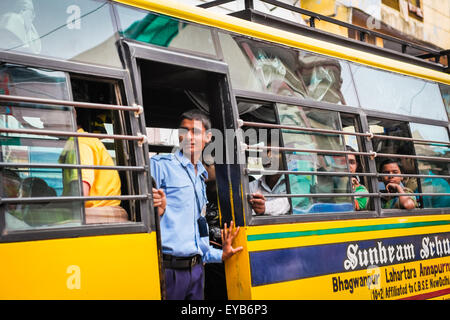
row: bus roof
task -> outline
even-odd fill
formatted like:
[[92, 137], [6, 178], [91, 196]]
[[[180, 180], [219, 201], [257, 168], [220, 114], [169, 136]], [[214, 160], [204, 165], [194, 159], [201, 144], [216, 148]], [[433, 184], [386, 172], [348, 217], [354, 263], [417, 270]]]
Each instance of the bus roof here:
[[322, 54], [394, 72], [439, 82], [450, 85], [450, 74], [419, 66], [390, 58], [324, 41], [286, 31], [227, 15], [215, 13], [202, 8], [184, 4], [173, 0], [112, 0], [114, 1], [158, 13], [178, 18], [184, 20], [216, 28], [284, 45], [298, 48]]

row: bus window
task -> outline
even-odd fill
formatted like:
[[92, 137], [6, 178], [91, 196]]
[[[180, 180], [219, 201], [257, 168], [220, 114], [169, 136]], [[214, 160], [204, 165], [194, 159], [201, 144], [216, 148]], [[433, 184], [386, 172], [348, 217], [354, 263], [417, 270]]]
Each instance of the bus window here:
[[[281, 125], [293, 125], [301, 127], [340, 130], [340, 121], [338, 112], [316, 110], [311, 108], [289, 105], [277, 104], [277, 109]], [[287, 151], [286, 156], [288, 171], [315, 171], [344, 172], [348, 170], [346, 157], [341, 155], [303, 152], [291, 152]], [[349, 193], [349, 177], [310, 175], [296, 175], [290, 174], [289, 179], [291, 194], [318, 194]], [[281, 130], [285, 148], [315, 149], [345, 151], [344, 141], [338, 134], [320, 134], [308, 132]], [[293, 214], [323, 212], [344, 212], [354, 210], [349, 196], [340, 197], [318, 197], [292, 198]]]
[[[277, 206], [281, 211], [269, 215], [341, 212], [348, 212], [354, 210], [351, 197], [350, 173], [346, 154], [346, 142], [339, 133], [344, 125], [347, 132], [355, 131], [356, 123], [354, 116], [345, 115], [341, 117], [338, 112], [326, 111], [305, 107], [284, 104], [258, 103], [239, 101], [238, 106], [243, 127], [243, 139], [247, 146], [246, 159], [247, 170], [249, 174], [249, 190], [252, 194], [252, 186], [256, 181], [264, 186], [266, 201], [273, 198], [286, 200], [286, 204]], [[338, 131], [336, 132], [318, 132], [314, 130]], [[367, 188], [356, 192], [368, 193]], [[296, 128], [309, 128], [313, 130], [297, 130]], [[272, 180], [272, 187], [266, 182]], [[358, 140], [353, 140], [354, 144], [358, 145]], [[281, 194], [289, 194], [285, 198]], [[361, 149], [357, 147], [353, 152]], [[359, 170], [363, 171], [363, 164]]]
[[355, 90], [352, 82], [348, 64], [343, 61], [298, 50], [291, 49], [245, 38], [235, 37], [228, 34], [219, 33], [219, 38], [223, 49], [224, 59], [229, 65], [233, 86], [237, 89], [269, 93], [286, 96], [294, 96], [314, 99], [314, 100], [346, 105], [358, 106]]
[[[72, 76], [71, 80], [73, 99], [75, 101], [96, 103], [109, 104], [117, 104], [116, 95], [113, 83], [88, 80], [81, 77]], [[120, 123], [118, 120], [119, 115], [111, 111], [107, 110], [78, 109], [77, 113], [79, 118], [81, 119], [81, 126], [88, 132], [94, 133], [109, 134], [119, 133]], [[116, 153], [114, 140], [110, 139], [102, 139], [102, 143], [105, 145], [116, 165]], [[116, 127], [114, 131], [113, 119], [115, 120]]]
[[356, 87], [362, 108], [418, 117], [422, 117], [430, 119], [447, 121], [448, 119], [446, 115], [438, 85], [424, 80], [367, 67], [361, 65], [351, 64], [351, 68], [354, 78]]
[[[376, 160], [376, 165], [379, 176], [378, 189], [384, 194], [381, 198], [381, 205], [383, 209], [405, 209], [399, 203], [399, 197], [395, 197], [391, 194], [400, 192], [397, 186], [399, 184], [404, 193], [412, 194], [419, 191], [418, 182], [417, 178], [409, 175], [413, 175], [417, 174], [417, 162], [413, 142], [406, 140], [400, 140], [395, 138], [402, 138], [411, 139], [411, 133], [408, 123], [394, 120], [368, 118], [370, 131], [375, 135], [373, 139], [373, 146], [374, 150], [377, 154]], [[409, 196], [414, 202], [415, 208], [420, 205], [418, 197]], [[388, 163], [389, 167], [394, 167], [395, 171], [385, 170], [386, 162], [393, 161], [393, 165]], [[396, 185], [394, 190], [387, 185], [392, 183]], [[389, 173], [403, 176], [389, 176]]]
[[[360, 174], [368, 172], [367, 157], [356, 155], [348, 154], [347, 159], [350, 172], [356, 174], [351, 176], [352, 193], [368, 193], [370, 183], [368, 177]], [[341, 113], [342, 130], [345, 132], [354, 133], [361, 132], [359, 124], [355, 116]], [[355, 135], [344, 135], [343, 137], [345, 141], [346, 151], [358, 152], [364, 150], [361, 138]], [[362, 196], [358, 197], [355, 197], [354, 203], [356, 211], [369, 210], [371, 207], [371, 202], [369, 197]]]
[[[277, 123], [276, 115], [274, 108], [271, 104], [267, 105], [263, 105], [259, 103], [255, 103], [240, 101], [238, 103], [238, 109], [240, 114], [240, 118], [245, 121], [268, 123], [273, 124]], [[266, 146], [271, 134], [271, 131], [262, 129], [258, 130], [254, 128], [242, 126], [243, 134], [243, 142], [251, 146], [263, 145]], [[266, 151], [259, 152], [257, 151], [246, 151], [246, 160], [247, 168], [255, 171], [264, 169], [263, 159], [263, 155]], [[254, 181], [262, 177], [260, 176], [262, 175], [254, 173], [249, 175], [250, 182]], [[274, 170], [278, 170], [278, 168], [273, 168]]]
[[[378, 135], [409, 138], [411, 137], [408, 123], [393, 120], [368, 118], [368, 120], [371, 133]], [[413, 143], [399, 140], [374, 138], [373, 141], [373, 150], [379, 154], [391, 154], [414, 155], [414, 148]], [[403, 174], [417, 174], [416, 161], [412, 158], [398, 158], [397, 160], [400, 162], [401, 168]], [[417, 179], [405, 177], [401, 183], [411, 190], [417, 190]], [[376, 157], [376, 166], [379, 171], [380, 165], [386, 158], [394, 158], [390, 156], [386, 157]], [[384, 184], [382, 183], [380, 178], [379, 187], [381, 191], [385, 190]]]
[[450, 86], [441, 84], [439, 84], [443, 100], [447, 113], [449, 116], [450, 119]]
[[128, 7], [121, 5], [115, 5], [120, 20], [121, 30], [121, 34], [126, 38], [154, 45], [170, 48], [183, 49], [215, 56], [216, 52], [213, 41], [211, 30], [206, 28], [163, 15]]
[[[439, 141], [443, 142], [444, 144], [434, 143], [428, 144], [418, 143], [414, 143], [416, 155], [425, 156], [448, 158], [450, 150], [448, 142], [449, 142], [448, 132], [445, 127], [441, 127], [415, 123], [410, 123], [412, 137], [416, 139]], [[445, 161], [419, 160], [418, 161], [418, 170], [420, 174], [429, 175], [429, 177], [421, 178], [419, 185], [422, 189], [421, 193], [450, 193], [450, 179], [438, 177], [441, 176], [449, 176], [449, 162]], [[450, 196], [441, 196], [425, 195], [423, 198], [423, 208], [437, 208], [450, 207]]]
[[[8, 230], [51, 226], [56, 224], [62, 226], [79, 225], [81, 221], [81, 208], [78, 202], [52, 202], [50, 198], [63, 195], [64, 191], [63, 180], [64, 171], [57, 168], [39, 167], [40, 163], [51, 164], [58, 164], [60, 156], [64, 148], [72, 146], [66, 137], [57, 137], [44, 134], [35, 135], [20, 133], [21, 129], [30, 129], [38, 132], [44, 130], [75, 131], [72, 108], [64, 106], [57, 106], [23, 103], [1, 102], [0, 107], [0, 124], [1, 128], [19, 131], [19, 132], [3, 132], [0, 137], [1, 144], [0, 161], [8, 165], [1, 167], [3, 196], [12, 200], [16, 198], [24, 198], [24, 202], [10, 202], [1, 207], [5, 208], [6, 226]], [[68, 97], [68, 90], [65, 73], [12, 65], [4, 64], [0, 69], [0, 83], [1, 93], [7, 95], [19, 95], [35, 97], [63, 99]], [[80, 196], [80, 186], [74, 183], [71, 195]], [[35, 203], [31, 198], [47, 198]], [[76, 164], [76, 158], [72, 158], [71, 164]]]
[[0, 39], [0, 50], [21, 52], [29, 54], [34, 54], [57, 58], [117, 67], [122, 67], [115, 44], [116, 37], [110, 13], [109, 1], [93, 0], [80, 0], [75, 2], [70, 0], [53, 1], [49, 0], [22, 0], [20, 1], [0, 1]]
[[[94, 139], [78, 138], [80, 153], [80, 164], [87, 165], [120, 166], [133, 164], [131, 147], [125, 141], [106, 138], [99, 140], [96, 144]], [[128, 171], [108, 170], [81, 170], [83, 186], [86, 180], [90, 187], [90, 196], [116, 196], [136, 194], [137, 190], [133, 190], [133, 175]], [[99, 79], [86, 78], [81, 76], [71, 75], [71, 82], [74, 101], [116, 105], [121, 97], [118, 82]], [[122, 112], [109, 110], [77, 108], [77, 126], [86, 132], [111, 135], [118, 134], [127, 134], [127, 120]], [[85, 202], [86, 218], [86, 223], [94, 223], [139, 221], [139, 211], [133, 201], [122, 201], [114, 199], [98, 201], [89, 201]], [[85, 145], [99, 153], [92, 158], [85, 156]], [[102, 148], [106, 149], [107, 154], [100, 155]], [[95, 148], [91, 148], [91, 143], [95, 144]], [[92, 185], [92, 179], [94, 179], [94, 185]], [[90, 175], [94, 176], [87, 179]]]
[[[246, 153], [246, 160], [247, 168], [256, 172], [249, 175], [249, 194], [259, 193], [265, 196], [265, 211], [263, 214], [269, 216], [278, 216], [292, 213], [291, 208], [291, 200], [287, 197], [271, 197], [268, 195], [280, 195], [289, 193], [289, 189], [288, 176], [277, 172], [286, 170], [286, 160], [284, 152], [280, 152], [276, 148], [283, 146], [280, 130], [276, 129], [265, 129], [261, 128], [257, 130], [255, 128], [243, 126], [242, 129], [244, 143], [248, 145], [252, 148], [265, 147], [275, 149], [266, 149], [259, 151], [248, 150]], [[243, 121], [264, 123], [271, 124], [277, 124], [277, 119], [276, 112], [273, 105], [264, 105], [239, 101], [238, 106], [240, 117]], [[255, 211], [252, 208], [252, 214], [256, 215]], [[270, 172], [275, 170], [275, 174]]]

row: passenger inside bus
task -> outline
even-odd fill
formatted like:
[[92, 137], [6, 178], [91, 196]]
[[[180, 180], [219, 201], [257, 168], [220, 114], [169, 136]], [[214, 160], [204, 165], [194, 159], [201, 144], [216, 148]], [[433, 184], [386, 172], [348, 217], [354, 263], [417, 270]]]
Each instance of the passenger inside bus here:
[[[399, 195], [394, 197], [390, 196], [381, 198], [382, 204], [383, 209], [390, 209], [394, 208], [399, 209], [413, 209], [418, 207], [418, 204], [414, 196], [403, 196]], [[382, 180], [385, 186], [385, 192], [388, 193], [402, 194], [403, 193], [413, 193], [412, 190], [404, 186], [402, 182], [403, 178], [396, 176], [383, 176]], [[392, 159], [386, 159], [381, 163], [379, 172], [386, 174], [402, 174], [401, 165], [396, 161]]]
[[[411, 158], [400, 158], [398, 161], [404, 174], [414, 174], [418, 173], [416, 168], [415, 159]], [[417, 178], [413, 177], [404, 177], [402, 183], [406, 187], [414, 192], [419, 192]], [[406, 155], [413, 154], [413, 145], [409, 143], [404, 143], [399, 145], [394, 154], [401, 154]]]
[[56, 191], [48, 185], [45, 180], [37, 177], [28, 177], [23, 180], [21, 184], [20, 193], [20, 197], [56, 197]]
[[[249, 187], [252, 198], [249, 200], [253, 210], [253, 214], [260, 215], [264, 214], [274, 216], [286, 214], [290, 213], [290, 204], [288, 198], [263, 197], [264, 195], [273, 194], [286, 194], [286, 188], [285, 175], [277, 173], [278, 174], [267, 175], [263, 175], [259, 178], [249, 183]], [[263, 165], [264, 169], [283, 170], [282, 152], [272, 151], [272, 149], [267, 149], [266, 155], [263, 158]], [[272, 147], [271, 141], [267, 141], [267, 147]]]
[[[117, 170], [103, 170], [81, 169], [82, 181], [83, 196], [121, 196], [121, 181]], [[86, 214], [86, 223], [103, 223], [124, 222], [128, 221], [128, 214], [120, 205], [120, 200], [94, 200], [85, 202]], [[104, 144], [98, 138], [82, 137], [78, 137], [78, 143], [80, 160], [80, 164], [85, 165], [114, 166], [114, 163]], [[74, 148], [66, 147], [60, 157], [62, 163], [72, 163], [66, 159], [73, 157]], [[78, 128], [77, 132], [81, 133], [85, 132], [83, 128], [83, 122], [84, 114], [82, 109], [76, 111], [77, 124]], [[73, 173], [71, 177], [65, 176], [64, 184], [67, 185], [78, 179], [77, 171], [72, 170]]]
[[[21, 179], [19, 175], [15, 171], [7, 169], [3, 169], [0, 171], [2, 184], [1, 189], [1, 198], [15, 198], [19, 197], [20, 187], [21, 183]], [[16, 204], [7, 204], [5, 207], [5, 218], [8, 229], [20, 229], [30, 227], [25, 222], [17, 217], [13, 214], [16, 209]]]
[[[206, 185], [206, 193], [208, 202], [206, 206], [206, 217], [209, 229], [209, 237], [210, 243], [214, 248], [221, 249], [222, 247], [222, 241], [219, 211], [214, 159], [211, 155], [203, 155], [203, 164], [208, 174], [208, 177], [205, 181]], [[205, 281], [204, 296], [205, 300], [228, 300], [227, 293], [224, 262], [220, 263], [211, 263], [205, 264]]]
[[[450, 193], [450, 186], [446, 179], [440, 178], [424, 178], [421, 185], [423, 193]], [[423, 197], [423, 202], [424, 208], [441, 208], [450, 207], [450, 196], [435, 196], [429, 195]], [[428, 174], [434, 175], [433, 171], [429, 170]]]
[[[360, 178], [356, 175], [351, 177], [352, 189], [353, 193], [369, 193], [366, 187], [360, 183]], [[349, 169], [351, 173], [355, 173], [360, 172], [361, 164], [358, 157], [352, 154], [348, 154]], [[368, 203], [368, 197], [355, 197], [354, 205], [357, 211], [362, 210], [366, 210]], [[347, 151], [356, 152], [356, 150], [351, 147], [347, 145], [346, 148]]]
[[[214, 157], [210, 154], [204, 151], [203, 158], [203, 164], [208, 174], [208, 178], [205, 180], [206, 186], [206, 193], [208, 202], [206, 206], [206, 219], [208, 224], [210, 244], [215, 248], [220, 249], [222, 248], [222, 241], [217, 190]], [[205, 300], [227, 300], [227, 292], [225, 274], [225, 267], [223, 262], [221, 263], [209, 263], [205, 264], [205, 287], [204, 292], [205, 296]], [[256, 197], [259, 201], [255, 201], [251, 202], [252, 210], [256, 212], [262, 212], [259, 214], [264, 214], [265, 204], [266, 200], [262, 194], [258, 193]]]
[[[53, 206], [51, 200], [46, 202], [42, 202], [29, 204], [28, 203], [19, 205], [16, 207], [20, 208], [20, 214], [26, 222], [32, 226], [39, 226], [48, 224], [51, 214], [49, 208]], [[19, 197], [27, 198], [36, 197], [56, 197], [57, 195], [56, 191], [51, 187], [47, 183], [44, 179], [31, 176], [22, 180], [19, 193]], [[60, 220], [55, 219], [55, 222]]]

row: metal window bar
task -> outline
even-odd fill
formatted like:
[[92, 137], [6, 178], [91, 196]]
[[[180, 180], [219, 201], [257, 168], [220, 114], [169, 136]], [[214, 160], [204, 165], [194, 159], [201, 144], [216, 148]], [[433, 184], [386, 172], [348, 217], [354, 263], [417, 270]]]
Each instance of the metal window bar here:
[[253, 127], [273, 129], [282, 129], [300, 131], [314, 132], [326, 134], [336, 134], [349, 135], [365, 137], [369, 138], [373, 136], [371, 133], [347, 132], [342, 131], [338, 130], [331, 130], [315, 128], [310, 128], [288, 125], [274, 124], [254, 122], [250, 122], [239, 119], [238, 123], [240, 127], [246, 126]]
[[377, 177], [389, 176], [400, 177], [423, 178], [435, 178], [450, 179], [450, 175], [437, 175], [415, 174], [394, 174], [372, 173], [364, 173], [356, 172], [358, 173], [342, 172], [337, 172], [315, 171], [300, 171], [278, 170], [268, 170], [248, 169], [245, 170], [248, 175], [254, 174], [257, 175], [271, 175], [278, 174], [301, 175], [306, 175], [329, 176], [355, 176]]
[[124, 140], [137, 141], [142, 143], [146, 141], [146, 136], [142, 135], [140, 136], [120, 135], [112, 134], [114, 135], [104, 134], [99, 134], [82, 132], [55, 131], [57, 130], [42, 130], [24, 129], [20, 129], [0, 128], [0, 133], [10, 133], [25, 134], [45, 136], [54, 136], [77, 137], [85, 137], [92, 138], [105, 139]]
[[71, 196], [49, 197], [28, 197], [6, 198], [0, 198], [0, 204], [19, 203], [28, 203], [51, 202], [58, 202], [81, 201], [108, 200], [146, 200], [150, 199], [150, 195], [123, 195], [119, 196]]
[[143, 111], [143, 107], [138, 105], [134, 106], [111, 105], [107, 104], [91, 103], [71, 101], [64, 100], [48, 99], [28, 97], [19, 96], [7, 95], [0, 94], [0, 101], [13, 102], [28, 103], [32, 103], [49, 105], [72, 106], [82, 108], [100, 109], [107, 110], [117, 110], [134, 112], [140, 115]]
[[[312, 194], [314, 193], [310, 193], [308, 194], [264, 194], [264, 197], [277, 198], [287, 198], [308, 197], [312, 198], [331, 197], [377, 197], [385, 193], [320, 193]], [[393, 194], [394, 196], [398, 196], [398, 194]]]
[[362, 174], [356, 173], [358, 174], [347, 172], [337, 172], [315, 171], [301, 171], [279, 170], [264, 170], [252, 169], [246, 168], [246, 173], [250, 175], [250, 174], [261, 175], [287, 174], [296, 175], [307, 175], [330, 176], [356, 176], [354, 175], [363, 176], [375, 177], [378, 175], [375, 173], [360, 173]]
[[309, 149], [295, 148], [285, 147], [263, 146], [250, 146], [242, 142], [243, 149], [251, 151], [257, 151], [270, 150], [287, 151], [296, 152], [315, 153], [319, 154], [342, 155], [359, 155], [363, 156], [376, 157], [378, 153], [372, 152], [357, 152], [347, 151], [335, 150], [313, 149]]
[[450, 145], [450, 141], [440, 141], [432, 140], [418, 139], [407, 137], [392, 136], [380, 135], [373, 134], [371, 138], [376, 139], [395, 140], [404, 141], [408, 141], [416, 143], [425, 144], [433, 144]]
[[396, 158], [407, 158], [421, 160], [435, 161], [442, 162], [450, 162], [450, 158], [440, 157], [425, 156], [409, 155], [396, 154], [380, 153], [376, 153], [376, 157]]
[[0, 162], [0, 167], [25, 168], [46, 168], [69, 169], [84, 169], [103, 170], [107, 170], [130, 171], [146, 171], [146, 166], [110, 166], [88, 165], [66, 164], [60, 163], [62, 164], [44, 163], [16, 163]]
[[286, 198], [307, 197], [313, 198], [328, 197], [386, 197], [409, 196], [450, 196], [450, 193], [319, 193], [315, 194], [264, 194], [264, 197], [277, 198]]

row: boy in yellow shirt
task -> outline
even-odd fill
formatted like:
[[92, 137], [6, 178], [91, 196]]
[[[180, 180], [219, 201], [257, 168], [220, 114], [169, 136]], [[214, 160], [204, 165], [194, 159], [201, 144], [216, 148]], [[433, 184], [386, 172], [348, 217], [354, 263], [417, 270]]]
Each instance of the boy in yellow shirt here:
[[[121, 196], [121, 182], [117, 170], [89, 169], [81, 169], [83, 195], [96, 197], [103, 196]], [[85, 201], [86, 217], [86, 223], [126, 222], [128, 218], [127, 212], [120, 206], [120, 200], [110, 199], [105, 200]], [[80, 161], [80, 165], [113, 166], [114, 163], [105, 146], [99, 139], [87, 137], [78, 137], [78, 144]], [[77, 163], [74, 145], [74, 138], [70, 138], [67, 142], [65, 147], [58, 162], [63, 163], [73, 164]], [[64, 195], [74, 195], [70, 185], [78, 180], [77, 170], [73, 170], [69, 169], [64, 171]], [[78, 133], [86, 132], [78, 125]], [[75, 186], [75, 190], [79, 189]]]
[[[116, 170], [104, 170], [82, 169], [83, 194], [86, 196], [117, 196], [121, 195], [121, 183], [119, 175]], [[106, 148], [100, 140], [96, 138], [78, 137], [79, 152], [81, 165], [114, 166], [114, 163]], [[88, 208], [95, 207], [118, 206], [120, 205], [120, 200], [96, 200], [92, 201], [87, 201], [85, 205]], [[82, 133], [86, 132], [80, 127], [77, 132]]]

